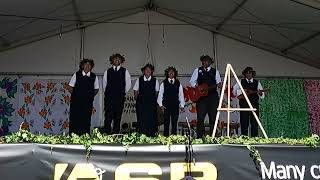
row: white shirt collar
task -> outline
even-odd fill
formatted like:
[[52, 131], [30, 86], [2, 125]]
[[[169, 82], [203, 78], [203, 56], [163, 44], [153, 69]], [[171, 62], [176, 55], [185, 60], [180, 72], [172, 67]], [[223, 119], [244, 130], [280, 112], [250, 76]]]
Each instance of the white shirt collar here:
[[175, 80], [174, 78], [170, 79], [172, 78], [168, 78], [168, 82], [171, 83], [170, 81], [172, 80], [174, 84]]
[[211, 67], [212, 66], [209, 66], [206, 68], [202, 67], [206, 70], [207, 69], [207, 71], [210, 71]]
[[113, 69], [118, 71], [120, 69], [121, 65], [117, 66], [112, 65], [112, 67]]
[[253, 83], [253, 78], [250, 79], [250, 80], [246, 78], [247, 82], [249, 82]]
[[151, 80], [151, 76], [148, 78], [147, 79], [145, 75], [144, 77], [144, 81], [150, 81]]
[[90, 77], [90, 73], [91, 75], [90, 71], [87, 73], [84, 72], [86, 71], [82, 71], [82, 75], [85, 76], [86, 76]]

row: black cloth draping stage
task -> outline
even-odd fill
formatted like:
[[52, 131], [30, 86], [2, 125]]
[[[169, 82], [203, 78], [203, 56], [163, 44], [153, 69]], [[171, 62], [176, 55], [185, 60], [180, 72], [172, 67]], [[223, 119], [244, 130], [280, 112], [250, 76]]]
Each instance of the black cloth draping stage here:
[[[162, 180], [179, 180], [184, 178], [187, 167], [185, 163], [185, 145], [179, 145], [166, 146], [162, 145], [139, 145], [131, 146], [127, 149], [120, 145], [93, 145], [89, 156], [86, 156], [87, 152], [82, 145], [57, 145], [35, 144], [0, 144], [0, 180], [19, 180], [23, 179], [30, 180], [87, 180], [91, 179], [102, 180], [124, 180], [132, 178], [150, 178]], [[247, 180], [270, 179], [300, 179], [298, 180], [320, 179], [320, 147], [314, 148], [302, 146], [274, 145], [258, 145], [254, 146], [261, 156], [262, 161], [257, 161], [255, 157], [250, 152], [246, 146], [240, 145], [193, 145], [194, 153], [195, 163], [191, 163], [191, 169], [193, 176], [203, 180]]]

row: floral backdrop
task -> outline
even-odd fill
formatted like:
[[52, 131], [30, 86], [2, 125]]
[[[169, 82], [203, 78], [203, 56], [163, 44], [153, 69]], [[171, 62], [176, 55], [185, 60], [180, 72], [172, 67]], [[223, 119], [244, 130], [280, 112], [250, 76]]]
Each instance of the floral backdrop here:
[[[25, 129], [29, 129], [32, 133], [53, 134], [62, 134], [68, 132], [69, 122], [69, 116], [70, 94], [67, 90], [68, 82], [66, 79], [62, 80], [38, 79], [21, 79], [18, 85], [18, 98], [17, 117], [10, 128], [10, 132], [15, 132], [20, 128]], [[99, 102], [95, 102], [94, 107], [92, 111], [92, 125], [96, 122], [99, 117], [97, 113], [97, 109], [99, 106]]]
[[312, 134], [316, 134], [320, 135], [320, 81], [318, 80], [306, 80], [305, 83], [305, 91], [308, 101], [309, 118], [310, 130]]
[[9, 77], [0, 77], [0, 136], [5, 135], [9, 133], [9, 128], [12, 124], [12, 123], [15, 119], [15, 111], [17, 103], [16, 101], [17, 91], [17, 79]]
[[[40, 77], [33, 79], [29, 77], [7, 76], [0, 76], [0, 136], [12, 132], [16, 132], [19, 128], [28, 129], [34, 133], [53, 134], [62, 134], [68, 132], [69, 118], [70, 93], [66, 89], [70, 77], [63, 77], [59, 79], [47, 79]], [[311, 133], [316, 134], [320, 134], [320, 80], [276, 80], [266, 79], [260, 81], [265, 88], [271, 88], [271, 91], [266, 94], [266, 98], [260, 102], [260, 118], [267, 133], [271, 137], [279, 137], [279, 136], [296, 138], [305, 136]], [[91, 127], [99, 127], [103, 126], [103, 94], [101, 89], [95, 99]], [[130, 90], [127, 98], [123, 115], [123, 122], [135, 121], [135, 104], [133, 96]], [[191, 121], [196, 119], [195, 105], [189, 101], [185, 112], [180, 115], [180, 121], [184, 121], [186, 116]], [[239, 122], [239, 116], [237, 112], [233, 112], [230, 119], [234, 122]], [[183, 85], [187, 87], [189, 78], [185, 77], [180, 79]], [[231, 101], [233, 107], [237, 107], [237, 100], [234, 96]], [[220, 120], [225, 120], [226, 114], [222, 112]], [[100, 77], [100, 85], [102, 84]], [[226, 99], [223, 104], [225, 105]]]
[[304, 90], [304, 80], [283, 80], [261, 80], [262, 86], [265, 88], [271, 88], [271, 91], [266, 94], [266, 98], [261, 101], [260, 106], [260, 118], [265, 129], [269, 137], [281, 137], [279, 136], [294, 138], [303, 137], [309, 134], [308, 112], [307, 107], [307, 101], [306, 96]]

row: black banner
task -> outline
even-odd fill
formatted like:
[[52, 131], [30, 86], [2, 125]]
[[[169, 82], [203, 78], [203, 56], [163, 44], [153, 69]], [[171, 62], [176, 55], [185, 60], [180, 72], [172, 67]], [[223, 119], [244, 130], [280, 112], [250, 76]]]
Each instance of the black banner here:
[[310, 148], [303, 146], [290, 146], [286, 145], [268, 146], [264, 145], [262, 146], [256, 146], [256, 148], [259, 152], [262, 158], [262, 162], [260, 163], [260, 167], [261, 175], [262, 179], [294, 179], [303, 180], [320, 179], [320, 148]]
[[[86, 156], [86, 151], [82, 145], [54, 145], [32, 144], [0, 144], [0, 180], [19, 180], [23, 179], [30, 180], [90, 180], [125, 180], [129, 179], [162, 180], [178, 180], [183, 179], [187, 171], [187, 165], [185, 162], [185, 145], [173, 145], [169, 147], [161, 145], [136, 145], [126, 149], [120, 145], [94, 145], [88, 159]], [[238, 145], [193, 145], [194, 151], [195, 163], [191, 163], [191, 168], [192, 174], [196, 179], [205, 180], [236, 180], [279, 179], [320, 179], [320, 148], [311, 149], [307, 147], [293, 146], [257, 146], [262, 158], [263, 163], [255, 163], [246, 146]], [[304, 177], [300, 176], [304, 171]], [[309, 172], [313, 170], [313, 174]]]

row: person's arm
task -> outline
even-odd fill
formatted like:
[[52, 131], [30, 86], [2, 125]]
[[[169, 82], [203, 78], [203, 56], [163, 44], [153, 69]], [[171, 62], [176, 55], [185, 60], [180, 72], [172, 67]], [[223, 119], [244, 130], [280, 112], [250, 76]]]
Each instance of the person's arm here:
[[129, 72], [128, 71], [127, 69], [126, 72], [125, 79], [126, 83], [125, 90], [127, 94], [130, 89], [131, 87], [131, 77]]
[[69, 82], [68, 86], [68, 90], [71, 94], [73, 91], [73, 89], [75, 85], [76, 81], [76, 73], [74, 73], [70, 81]]
[[180, 108], [180, 112], [184, 111], [185, 101], [184, 97], [183, 88], [181, 84], [180, 83], [179, 90], [179, 96]]
[[96, 95], [99, 91], [99, 83], [98, 76], [96, 76], [94, 84], [94, 96], [96, 96]]
[[158, 96], [157, 101], [158, 104], [163, 112], [164, 112], [165, 106], [164, 108], [162, 101], [163, 103], [163, 97], [164, 89], [164, 85], [165, 84], [161, 83]]
[[191, 78], [189, 82], [191, 86], [192, 87], [196, 87], [197, 86], [198, 72], [198, 68], [196, 68], [193, 73]]
[[222, 83], [220, 74], [218, 70], [216, 70], [216, 77], [215, 75], [217, 87], [220, 89], [222, 88]]
[[158, 80], [156, 80], [155, 91], [158, 92], [159, 92], [159, 84]]
[[157, 79], [156, 80], [155, 90], [156, 92], [156, 96], [158, 96], [159, 90], [159, 83]]
[[107, 69], [104, 73], [103, 80], [102, 85], [103, 83], [103, 91], [104, 93], [107, 85], [107, 74], [108, 70]]
[[139, 79], [138, 77], [133, 88], [134, 92], [134, 97], [136, 101], [139, 94], [138, 92], [139, 88]]
[[258, 88], [257, 86], [258, 90], [258, 94], [262, 100], [265, 96], [265, 94], [266, 93], [262, 92], [263, 88], [260, 82], [258, 82]]
[[233, 87], [233, 92], [232, 92], [235, 97], [236, 95], [236, 97], [242, 94], [242, 92], [238, 83], [236, 83]]

